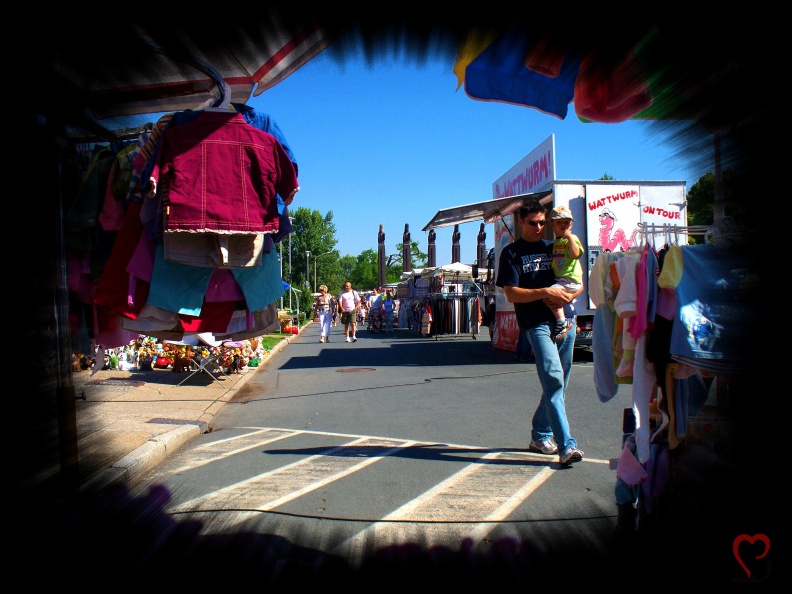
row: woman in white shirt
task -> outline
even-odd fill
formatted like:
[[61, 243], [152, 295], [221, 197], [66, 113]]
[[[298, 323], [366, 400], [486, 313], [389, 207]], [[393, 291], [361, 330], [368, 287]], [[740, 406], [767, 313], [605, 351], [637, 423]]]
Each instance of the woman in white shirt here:
[[313, 307], [319, 319], [320, 329], [320, 343], [324, 343], [329, 342], [330, 326], [333, 314], [333, 296], [329, 294], [326, 284], [319, 287], [320, 294], [315, 299]]

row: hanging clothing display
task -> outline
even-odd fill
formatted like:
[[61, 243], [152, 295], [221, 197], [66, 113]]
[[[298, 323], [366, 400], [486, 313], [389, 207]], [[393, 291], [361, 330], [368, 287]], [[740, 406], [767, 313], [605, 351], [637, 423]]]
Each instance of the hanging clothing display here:
[[151, 179], [164, 186], [164, 232], [195, 231], [263, 233], [278, 231], [278, 215], [276, 194], [280, 194], [288, 206], [298, 189], [297, 177], [287, 154], [273, 136], [250, 126], [240, 114], [234, 111], [204, 111], [191, 122], [170, 127], [163, 133], [157, 162], [152, 170]]
[[[141, 134], [136, 143], [97, 150], [89, 187], [83, 184], [84, 199], [72, 208], [73, 229], [89, 239], [84, 223], [100, 218], [117, 226], [112, 244], [101, 264], [90, 301], [95, 311], [91, 329], [95, 343], [109, 345], [125, 344], [142, 333], [159, 339], [180, 340], [186, 334], [210, 332], [217, 336], [254, 337], [280, 328], [275, 302], [284, 294], [275, 245], [293, 231], [287, 207], [299, 189], [295, 157], [274, 119], [240, 103], [231, 109], [178, 112], [164, 117]], [[91, 242], [84, 239], [75, 243], [90, 246]]]
[[744, 362], [750, 360], [748, 349], [754, 348], [753, 329], [759, 327], [758, 308], [751, 307], [758, 282], [758, 273], [753, 256], [746, 246], [717, 247], [713, 244], [688, 246], [670, 246], [658, 282], [661, 287], [674, 289], [679, 307], [673, 322], [670, 349], [674, 360], [717, 373], [733, 373], [746, 371]]
[[758, 277], [750, 247], [742, 243], [716, 243], [666, 246], [657, 251], [648, 243], [625, 252], [601, 254], [591, 267], [589, 294], [596, 307], [594, 319], [595, 331], [593, 339], [596, 390], [601, 401], [607, 402], [625, 382], [632, 386], [632, 413], [634, 424], [618, 461], [616, 492], [618, 505], [631, 504], [643, 518], [654, 511], [654, 504], [663, 493], [670, 477], [672, 453], [684, 443], [690, 424], [708, 398], [708, 385], [703, 379], [734, 377], [744, 373], [752, 336], [758, 326], [755, 289]]

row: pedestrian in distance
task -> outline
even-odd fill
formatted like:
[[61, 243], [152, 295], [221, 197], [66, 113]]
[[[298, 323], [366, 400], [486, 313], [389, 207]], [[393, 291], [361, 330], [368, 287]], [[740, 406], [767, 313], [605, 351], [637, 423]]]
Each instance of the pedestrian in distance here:
[[552, 334], [556, 319], [550, 307], [561, 307], [570, 303], [582, 290], [582, 285], [576, 294], [569, 293], [562, 288], [554, 287], [555, 279], [552, 265], [553, 241], [543, 237], [547, 223], [547, 210], [537, 201], [532, 201], [519, 208], [517, 222], [521, 234], [501, 251], [496, 286], [502, 288], [508, 301], [513, 303], [519, 329], [526, 333], [535, 356], [535, 364], [542, 391], [540, 402], [533, 416], [529, 451], [550, 455], [558, 454], [560, 463], [565, 465], [581, 461], [584, 453], [577, 448], [577, 443], [571, 433], [565, 407], [566, 391], [572, 367], [575, 332], [571, 328], [560, 341], [554, 341]]
[[[556, 280], [555, 286], [562, 288], [571, 294], [579, 294], [582, 284], [582, 268], [580, 262], [580, 258], [583, 252], [582, 244], [577, 236], [571, 232], [574, 220], [570, 210], [562, 205], [550, 211], [548, 216], [555, 238], [553, 242], [552, 265]], [[563, 307], [558, 307], [553, 310], [556, 321], [553, 331], [553, 338], [556, 342], [561, 340], [572, 327], [572, 323], [566, 317]]]
[[361, 300], [358, 292], [353, 289], [350, 281], [346, 281], [344, 287], [344, 291], [340, 293], [337, 300], [341, 323], [344, 324], [344, 330], [346, 337], [346, 342], [356, 342], [357, 318], [357, 310]]
[[390, 291], [386, 290], [382, 299], [382, 311], [384, 318], [385, 332], [392, 332], [393, 330], [394, 307], [395, 307], [392, 295]]
[[333, 307], [334, 299], [332, 295], [328, 293], [328, 287], [324, 284], [319, 287], [320, 294], [315, 299], [313, 306], [316, 313], [319, 319], [320, 331], [320, 343], [325, 343], [329, 342], [331, 320], [333, 316]]
[[367, 298], [366, 303], [368, 311], [375, 307], [380, 307], [380, 303], [381, 299], [380, 292], [378, 287], [374, 287], [371, 293]]

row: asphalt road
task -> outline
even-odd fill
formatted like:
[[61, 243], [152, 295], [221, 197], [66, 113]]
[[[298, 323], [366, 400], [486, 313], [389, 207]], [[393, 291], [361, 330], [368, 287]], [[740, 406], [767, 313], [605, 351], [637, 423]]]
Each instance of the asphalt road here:
[[[558, 465], [557, 457], [528, 453], [530, 419], [541, 395], [534, 365], [513, 362], [513, 354], [493, 349], [487, 341], [466, 336], [426, 339], [406, 330], [373, 335], [361, 330], [358, 343], [344, 343], [337, 333], [329, 344], [321, 344], [310, 328], [284, 352], [279, 364], [258, 372], [216, 416], [211, 433], [200, 436], [145, 478], [145, 486], [159, 481], [178, 493], [169, 510], [173, 513], [195, 517], [224, 532], [231, 524], [242, 529], [308, 535], [309, 545], [320, 540], [324, 551], [350, 555], [373, 535], [377, 544], [428, 538], [435, 544], [452, 544], [469, 536], [481, 545], [505, 535], [519, 537], [545, 523], [586, 522], [611, 528], [615, 525], [614, 472], [610, 463], [620, 454], [622, 410], [630, 404], [628, 392], [606, 403], [599, 402], [593, 389], [591, 363], [576, 363], [569, 392], [568, 415], [585, 460], [569, 468]], [[218, 514], [211, 510], [228, 508], [245, 511]]]
[[[560, 467], [556, 457], [528, 452], [530, 419], [541, 396], [534, 364], [514, 362], [512, 353], [493, 349], [486, 336], [422, 337], [406, 330], [373, 335], [361, 329], [357, 343], [345, 343], [337, 327], [329, 344], [318, 342], [318, 326], [309, 324], [272, 362], [250, 375], [215, 413], [210, 431], [190, 439], [151, 470], [139, 472], [134, 481], [98, 493], [45, 538], [50, 548], [58, 552], [49, 565], [67, 573], [86, 560], [106, 573], [155, 580], [158, 586], [206, 586], [208, 572], [220, 583], [407, 589], [490, 588], [494, 585], [568, 587], [644, 582], [726, 587], [747, 578], [732, 548], [740, 543], [753, 586], [768, 581], [782, 570], [771, 555], [749, 557], [764, 535], [773, 545], [773, 555], [783, 555], [783, 542], [775, 530], [772, 507], [759, 504], [753, 456], [734, 457], [728, 441], [689, 440], [671, 458], [667, 484], [644, 480], [646, 514], [626, 524], [615, 503], [615, 462], [621, 452], [623, 411], [631, 404], [631, 388], [625, 384], [611, 401], [601, 403], [593, 390], [593, 363], [584, 355], [575, 362], [566, 404], [571, 428], [586, 458], [573, 466]], [[747, 460], [748, 466], [734, 466], [737, 459]]]

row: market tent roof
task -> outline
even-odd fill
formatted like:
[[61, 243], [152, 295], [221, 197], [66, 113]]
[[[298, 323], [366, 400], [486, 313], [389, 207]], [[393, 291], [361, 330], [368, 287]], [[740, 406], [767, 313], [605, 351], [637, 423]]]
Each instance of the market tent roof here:
[[472, 274], [472, 266], [460, 263], [461, 262], [457, 262], [437, 267], [445, 272], [453, 273], [466, 274]]
[[406, 280], [410, 278], [422, 276], [429, 276], [441, 272], [452, 275], [461, 280], [470, 280], [474, 279], [472, 266], [458, 262], [434, 267], [428, 267], [417, 269], [413, 269], [412, 271], [403, 273], [401, 279]]
[[543, 203], [549, 201], [548, 196], [553, 192], [548, 189], [543, 191], [489, 200], [442, 209], [438, 211], [426, 226], [422, 230], [424, 231], [464, 223], [482, 220], [486, 223], [490, 223], [518, 209], [525, 201], [538, 200]]

